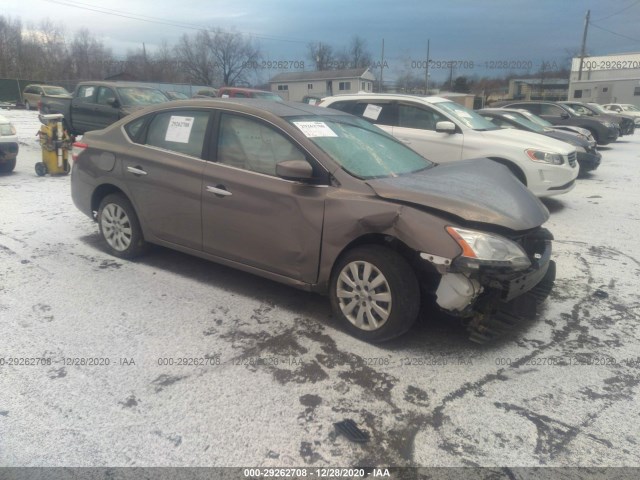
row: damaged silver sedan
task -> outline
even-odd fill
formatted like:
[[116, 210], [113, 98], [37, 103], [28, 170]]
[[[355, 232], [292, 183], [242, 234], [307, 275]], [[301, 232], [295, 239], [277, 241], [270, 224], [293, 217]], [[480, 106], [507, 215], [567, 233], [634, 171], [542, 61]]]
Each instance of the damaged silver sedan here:
[[212, 101], [188, 100], [161, 104], [129, 116], [103, 130], [90, 132], [73, 145], [72, 196], [77, 208], [96, 220], [109, 253], [130, 259], [142, 253], [149, 241], [300, 288], [329, 295], [335, 315], [354, 336], [373, 343], [390, 339], [407, 331], [419, 316], [421, 302], [435, 301], [438, 308], [467, 320], [473, 339], [482, 341], [514, 323], [547, 297], [555, 279], [555, 264], [550, 260], [552, 235], [540, 226], [549, 218], [547, 208], [503, 167], [488, 160], [472, 160], [437, 166], [365, 120], [336, 111], [295, 103], [229, 99]]

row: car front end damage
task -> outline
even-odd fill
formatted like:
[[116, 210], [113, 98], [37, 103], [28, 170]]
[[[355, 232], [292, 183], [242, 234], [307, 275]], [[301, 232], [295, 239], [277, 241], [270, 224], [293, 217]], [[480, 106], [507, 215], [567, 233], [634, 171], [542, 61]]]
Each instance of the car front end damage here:
[[506, 236], [455, 227], [447, 227], [447, 231], [463, 251], [458, 257], [451, 259], [439, 257], [423, 252], [420, 257], [431, 264], [440, 274], [440, 280], [434, 292], [437, 305], [448, 314], [463, 319], [472, 341], [482, 343], [497, 337], [524, 321], [536, 315], [537, 305], [546, 299], [554, 285], [555, 277], [555, 264], [551, 259], [553, 235], [545, 228], [537, 228], [524, 234]]

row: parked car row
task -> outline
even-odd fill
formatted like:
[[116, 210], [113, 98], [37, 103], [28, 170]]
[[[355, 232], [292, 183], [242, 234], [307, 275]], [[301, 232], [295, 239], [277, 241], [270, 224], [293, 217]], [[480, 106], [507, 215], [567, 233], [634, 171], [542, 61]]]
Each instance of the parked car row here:
[[555, 280], [555, 264], [551, 258], [552, 234], [543, 227], [550, 213], [537, 198], [561, 194], [573, 189], [579, 172], [596, 169], [601, 161], [591, 123], [550, 128], [545, 120], [519, 108], [487, 109], [477, 112], [444, 98], [388, 94], [356, 94], [323, 98], [319, 107], [264, 98], [241, 98], [229, 89], [227, 98], [167, 101], [135, 110], [103, 129], [88, 131], [73, 145], [71, 191], [74, 204], [97, 223], [106, 248], [115, 256], [131, 259], [143, 253], [149, 243], [158, 244], [329, 297], [335, 317], [356, 337], [371, 342], [385, 341], [405, 333], [428, 304], [464, 321], [473, 340], [485, 341], [514, 326], [548, 297]]
[[[503, 107], [526, 110], [548, 121], [554, 125], [575, 126], [589, 130], [598, 145], [606, 145], [613, 142], [620, 136], [634, 133], [635, 125], [629, 116], [619, 115], [615, 117], [608, 113], [603, 113], [597, 108], [591, 104], [576, 102], [525, 101], [503, 101], [492, 104], [493, 107]], [[578, 107], [582, 113], [577, 112], [573, 107]]]
[[504, 130], [479, 114], [455, 102], [439, 97], [425, 97], [395, 94], [354, 94], [328, 97], [323, 99], [319, 106], [332, 108], [358, 116], [380, 127], [430, 160], [441, 163], [484, 157], [507, 167], [513, 175], [539, 197], [556, 195], [568, 192], [573, 188], [579, 172], [576, 147], [559, 140], [523, 130]]

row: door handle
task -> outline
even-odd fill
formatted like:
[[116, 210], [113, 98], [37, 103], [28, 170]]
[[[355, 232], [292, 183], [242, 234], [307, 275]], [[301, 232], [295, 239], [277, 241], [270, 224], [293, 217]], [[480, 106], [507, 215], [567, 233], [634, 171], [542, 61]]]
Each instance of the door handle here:
[[223, 185], [218, 185], [216, 186], [206, 186], [206, 190], [209, 192], [214, 193], [215, 195], [223, 197], [232, 195], [232, 193], [225, 189]]
[[127, 171], [135, 175], [147, 175], [147, 172], [142, 169], [139, 167], [134, 167], [128, 166], [127, 169]]

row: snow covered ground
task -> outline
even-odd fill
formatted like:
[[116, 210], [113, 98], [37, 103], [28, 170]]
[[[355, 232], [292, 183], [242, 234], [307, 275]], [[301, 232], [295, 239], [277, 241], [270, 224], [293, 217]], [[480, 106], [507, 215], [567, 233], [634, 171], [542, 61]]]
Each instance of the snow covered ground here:
[[[375, 347], [352, 339], [333, 323], [326, 299], [159, 247], [137, 262], [125, 262], [104, 253], [96, 225], [72, 206], [68, 177], [36, 177], [33, 164], [40, 160], [37, 113], [3, 110], [19, 131], [21, 149], [14, 174], [0, 176], [0, 466], [472, 466], [640, 466], [640, 333], [639, 329], [640, 225], [640, 132], [603, 148], [603, 165], [566, 195], [545, 201], [553, 215], [546, 226], [554, 233], [558, 277], [556, 287], [539, 318], [501, 340], [482, 347], [469, 342], [462, 328], [438, 318], [419, 322], [409, 335], [389, 344]], [[335, 434], [333, 423], [349, 417], [371, 434], [371, 442], [356, 445]], [[33, 365], [9, 365], [14, 358], [36, 359]]]

